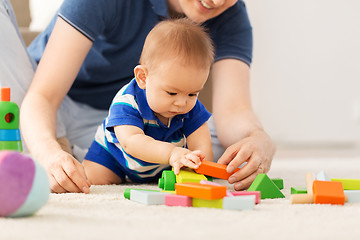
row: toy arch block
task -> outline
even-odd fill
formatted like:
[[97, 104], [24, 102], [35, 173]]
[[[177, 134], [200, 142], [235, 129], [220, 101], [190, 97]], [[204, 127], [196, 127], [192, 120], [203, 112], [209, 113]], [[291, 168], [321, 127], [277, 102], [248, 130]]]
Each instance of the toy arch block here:
[[285, 198], [285, 196], [283, 194], [270, 178], [265, 174], [258, 174], [254, 181], [249, 188], [248, 191], [260, 191], [261, 193], [261, 199], [274, 198]]
[[229, 173], [226, 171], [227, 165], [217, 163], [205, 160], [203, 160], [202, 162], [201, 160], [201, 165], [196, 169], [195, 170], [196, 173], [203, 174], [209, 176], [227, 180], [231, 175], [239, 170], [239, 168], [238, 168], [231, 173]]

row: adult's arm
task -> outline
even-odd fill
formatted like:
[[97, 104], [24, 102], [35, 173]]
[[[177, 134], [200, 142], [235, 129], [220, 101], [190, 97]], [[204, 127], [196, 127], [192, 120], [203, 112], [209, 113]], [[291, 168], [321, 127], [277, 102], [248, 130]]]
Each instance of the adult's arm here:
[[74, 81], [85, 58], [93, 43], [78, 31], [60, 18], [58, 18], [34, 77], [29, 89], [24, 99], [21, 109], [21, 128], [25, 142], [32, 156], [44, 166], [48, 174], [50, 182], [50, 186], [53, 192], [89, 192], [89, 185], [82, 165], [70, 154], [64, 151], [57, 141], [56, 132], [56, 117], [58, 109]]
[[275, 152], [275, 145], [269, 136], [264, 130], [259, 120], [253, 111], [251, 103], [250, 92], [250, 74], [249, 66], [240, 60], [232, 59], [224, 59], [213, 64], [212, 70], [213, 92], [213, 114], [219, 140], [222, 145], [227, 148], [225, 152], [218, 161], [219, 163], [228, 164], [227, 171], [230, 172], [239, 167], [242, 163], [247, 162], [247, 164], [229, 178], [229, 183], [234, 183], [234, 189], [239, 190], [248, 188], [259, 173], [265, 173], [269, 171], [272, 159]]

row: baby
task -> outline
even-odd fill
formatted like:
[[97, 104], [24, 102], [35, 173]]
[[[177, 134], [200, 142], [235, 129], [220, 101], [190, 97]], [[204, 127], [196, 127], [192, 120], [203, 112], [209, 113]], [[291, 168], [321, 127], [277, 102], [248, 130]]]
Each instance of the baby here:
[[140, 65], [136, 66], [134, 70], [135, 78], [118, 92], [114, 98], [110, 107], [108, 115], [96, 132], [95, 138], [87, 154], [83, 163], [87, 177], [91, 184], [99, 185], [108, 184], [119, 184], [124, 182], [126, 177], [135, 182], [149, 182], [158, 179], [164, 169], [173, 167], [175, 174], [179, 173], [180, 168], [184, 166], [197, 169], [203, 159], [213, 160], [210, 134], [207, 121], [211, 115], [198, 100], [198, 95], [207, 80], [214, 57], [213, 45], [208, 35], [200, 25], [194, 23], [187, 19], [178, 19], [162, 21], [151, 30], [145, 41], [140, 59]]

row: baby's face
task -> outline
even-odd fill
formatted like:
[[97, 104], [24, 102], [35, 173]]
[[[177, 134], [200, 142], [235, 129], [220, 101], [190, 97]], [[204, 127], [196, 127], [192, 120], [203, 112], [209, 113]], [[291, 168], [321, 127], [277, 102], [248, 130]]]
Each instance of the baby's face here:
[[209, 69], [200, 69], [190, 66], [184, 66], [171, 62], [165, 62], [153, 72], [149, 72], [146, 82], [146, 95], [149, 106], [160, 119], [168, 119], [176, 115], [188, 113], [195, 105], [200, 91], [203, 87], [208, 77]]

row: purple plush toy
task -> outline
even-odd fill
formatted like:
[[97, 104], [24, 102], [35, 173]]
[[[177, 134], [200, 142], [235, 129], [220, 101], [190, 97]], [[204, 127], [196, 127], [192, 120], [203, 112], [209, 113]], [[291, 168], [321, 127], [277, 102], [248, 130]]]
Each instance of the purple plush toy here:
[[32, 215], [44, 205], [48, 200], [50, 191], [48, 178], [44, 169], [30, 157], [18, 152], [10, 151], [0, 151], [0, 217], [20, 217]]

